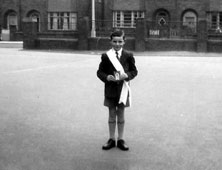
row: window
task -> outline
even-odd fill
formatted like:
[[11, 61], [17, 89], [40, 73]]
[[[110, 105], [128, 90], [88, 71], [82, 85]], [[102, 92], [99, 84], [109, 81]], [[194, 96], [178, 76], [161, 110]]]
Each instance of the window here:
[[211, 12], [209, 13], [208, 14], [208, 20], [210, 29], [215, 30], [219, 30], [219, 32], [222, 28], [222, 12]]
[[135, 28], [136, 26], [136, 19], [139, 18], [144, 18], [144, 12], [140, 11], [117, 11], [113, 12], [113, 27], [117, 27], [130, 28]]
[[77, 24], [77, 15], [76, 13], [68, 12], [49, 12], [48, 15], [48, 29], [51, 30], [76, 30]]

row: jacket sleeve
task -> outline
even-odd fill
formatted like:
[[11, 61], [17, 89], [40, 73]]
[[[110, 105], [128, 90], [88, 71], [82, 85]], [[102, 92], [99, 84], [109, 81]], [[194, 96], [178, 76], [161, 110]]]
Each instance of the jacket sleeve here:
[[100, 61], [99, 67], [97, 71], [97, 77], [102, 81], [105, 83], [107, 82], [107, 78], [108, 74], [106, 72], [106, 66], [107, 60], [106, 62], [107, 59], [106, 54], [102, 54], [101, 59], [101, 63]]
[[130, 55], [128, 59], [129, 68], [127, 72], [125, 73], [128, 75], [128, 79], [127, 77], [126, 81], [130, 81], [131, 80], [137, 76], [138, 72], [137, 68], [135, 64], [135, 58], [134, 58], [132, 53], [130, 53]]

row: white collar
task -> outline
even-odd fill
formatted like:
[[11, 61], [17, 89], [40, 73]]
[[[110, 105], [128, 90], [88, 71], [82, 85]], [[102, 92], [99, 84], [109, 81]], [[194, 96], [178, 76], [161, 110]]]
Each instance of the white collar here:
[[[121, 57], [122, 51], [123, 49], [122, 48], [118, 51], [117, 52], [119, 57]], [[116, 49], [115, 51], [112, 47], [112, 50], [115, 54], [116, 51]]]

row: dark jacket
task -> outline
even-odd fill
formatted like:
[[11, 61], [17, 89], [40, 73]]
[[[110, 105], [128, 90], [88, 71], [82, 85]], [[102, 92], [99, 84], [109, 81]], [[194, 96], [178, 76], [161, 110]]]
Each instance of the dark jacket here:
[[[106, 53], [103, 53], [101, 57], [101, 63], [99, 64], [99, 68], [97, 72], [97, 75], [99, 79], [105, 83], [105, 97], [111, 98], [115, 98], [120, 96], [121, 91], [123, 83], [123, 81], [117, 82], [107, 81], [107, 76], [110, 75], [114, 75], [114, 73], [116, 70], [109, 59]], [[125, 72], [128, 76], [129, 77], [125, 80], [128, 81], [132, 80], [135, 76], [137, 76], [138, 71], [135, 65], [135, 60], [132, 53], [125, 51], [127, 50], [122, 50], [122, 54], [120, 60], [121, 65], [122, 65]]]

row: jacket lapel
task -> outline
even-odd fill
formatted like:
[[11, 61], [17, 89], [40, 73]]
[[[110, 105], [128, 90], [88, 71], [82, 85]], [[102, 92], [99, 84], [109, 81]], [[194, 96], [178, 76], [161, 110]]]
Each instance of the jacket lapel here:
[[123, 62], [124, 64], [126, 59], [126, 54], [124, 50], [122, 50], [122, 53], [120, 58], [120, 62], [123, 66]]

